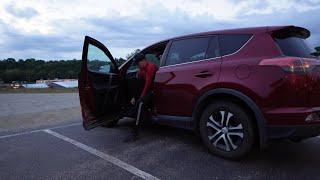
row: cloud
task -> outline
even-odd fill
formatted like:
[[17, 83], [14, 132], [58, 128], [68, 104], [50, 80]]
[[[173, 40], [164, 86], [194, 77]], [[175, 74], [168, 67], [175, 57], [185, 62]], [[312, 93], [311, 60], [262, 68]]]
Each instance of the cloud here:
[[12, 5], [9, 5], [5, 7], [6, 11], [14, 16], [18, 17], [19, 18], [31, 18], [39, 14], [38, 13], [38, 12], [34, 9], [30, 7], [20, 9], [15, 7], [15, 6], [11, 4]]
[[320, 9], [309, 10], [306, 12], [300, 12], [293, 9], [289, 9], [285, 11], [277, 11], [276, 13], [268, 14], [255, 14], [253, 19], [252, 15], [246, 14], [239, 16], [239, 20], [240, 18], [242, 22], [242, 25], [247, 26], [263, 26], [267, 24], [270, 25], [293, 25], [303, 27], [309, 29], [311, 32], [311, 36], [308, 40], [313, 47], [315, 46], [319, 46], [320, 44], [320, 28], [319, 30], [320, 23], [318, 20], [320, 14], [319, 10], [320, 10]]
[[76, 55], [73, 57], [78, 57], [79, 51], [81, 47], [80, 42], [76, 41], [68, 36], [66, 35], [59, 35], [51, 34], [53, 35], [48, 35], [37, 33], [22, 33], [13, 29], [13, 28], [1, 21], [0, 22], [0, 33], [3, 34], [2, 38], [0, 42], [0, 51], [3, 58], [12, 57], [26, 59], [24, 58], [29, 58], [36, 57], [40, 59], [65, 59], [67, 57], [74, 59], [67, 55]]
[[142, 48], [158, 41], [180, 35], [204, 31], [232, 28], [273, 25], [286, 25], [291, 24], [306, 27], [312, 31], [311, 45], [320, 45], [320, 32], [319, 28], [320, 6], [320, 0], [298, 0], [294, 1], [288, 0], [276, 0], [258, 1], [254, 0], [244, 1], [228, 0], [224, 1], [214, 0], [201, 0], [197, 1], [181, 0], [162, 1], [158, 0], [150, 1], [137, 0], [127, 1], [123, 0], [111, 1], [99, 0], [90, 3], [84, 0], [65, 1], [61, 0], [30, 0], [26, 3], [22, 2], [14, 4], [6, 0], [2, 0], [0, 4], [0, 32], [3, 36], [0, 40], [0, 59], [11, 57], [20, 58], [33, 57], [43, 59], [80, 59], [84, 35], [89, 35], [105, 43], [115, 57], [124, 57], [136, 48]]

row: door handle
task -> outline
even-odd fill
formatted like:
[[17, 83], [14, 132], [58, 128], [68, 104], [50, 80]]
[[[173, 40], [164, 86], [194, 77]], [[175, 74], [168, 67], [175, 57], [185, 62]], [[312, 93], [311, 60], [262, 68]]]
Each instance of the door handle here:
[[194, 75], [196, 77], [202, 78], [206, 78], [212, 76], [213, 74], [207, 71], [203, 71], [199, 73]]

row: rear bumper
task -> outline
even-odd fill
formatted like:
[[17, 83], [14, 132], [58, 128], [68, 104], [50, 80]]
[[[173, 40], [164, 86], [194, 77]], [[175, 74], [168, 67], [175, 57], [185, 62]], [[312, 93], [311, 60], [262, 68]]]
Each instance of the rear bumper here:
[[286, 139], [299, 140], [317, 136], [320, 135], [320, 107], [295, 107], [293, 108], [279, 108], [270, 110], [265, 112], [267, 123], [266, 132], [268, 140], [273, 139]]
[[320, 135], [320, 124], [314, 125], [316, 124], [311, 124], [313, 125], [306, 125], [286, 126], [268, 126], [267, 129], [267, 136], [268, 140], [277, 139], [283, 139], [300, 140], [308, 138], [313, 137]]
[[285, 126], [298, 125], [319, 124], [320, 126], [320, 107], [292, 107], [288, 108], [282, 108], [264, 109], [264, 115], [266, 120], [266, 124], [270, 126]]

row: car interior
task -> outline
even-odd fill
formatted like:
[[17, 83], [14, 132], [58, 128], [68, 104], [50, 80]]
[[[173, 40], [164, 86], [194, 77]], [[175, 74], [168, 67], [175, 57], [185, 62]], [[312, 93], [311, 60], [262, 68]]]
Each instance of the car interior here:
[[[113, 119], [118, 118], [119, 111], [125, 111], [131, 106], [130, 101], [134, 96], [137, 100], [138, 99], [142, 90], [144, 83], [138, 79], [138, 74], [139, 68], [137, 63], [133, 62], [133, 58], [129, 59], [120, 70], [113, 66], [110, 60], [98, 61], [94, 60], [102, 57], [106, 58], [106, 57], [101, 50], [90, 45], [89, 48], [88, 59], [90, 59], [90, 63], [88, 65], [88, 77], [93, 88], [92, 89], [94, 95], [95, 103], [91, 103], [95, 108], [95, 113], [97, 117], [101, 117], [97, 122], [93, 122], [93, 124], [85, 128], [89, 129], [98, 126], [100, 122], [103, 123], [104, 119]], [[160, 60], [168, 42], [162, 42], [164, 43], [159, 43], [143, 50], [143, 52], [148, 60], [157, 65], [159, 69], [160, 64]]]
[[[133, 58], [124, 68], [124, 72], [126, 72], [125, 76], [125, 80], [123, 84], [124, 88], [122, 88], [122, 94], [126, 97], [124, 100], [127, 105], [130, 101], [133, 96], [137, 99], [141, 92], [144, 84], [141, 80], [138, 79], [138, 73], [139, 69], [138, 64], [133, 61]], [[164, 43], [157, 44], [146, 49], [142, 51], [144, 53], [147, 60], [157, 65], [158, 69], [160, 66], [160, 62], [165, 49], [168, 42], [162, 42]]]

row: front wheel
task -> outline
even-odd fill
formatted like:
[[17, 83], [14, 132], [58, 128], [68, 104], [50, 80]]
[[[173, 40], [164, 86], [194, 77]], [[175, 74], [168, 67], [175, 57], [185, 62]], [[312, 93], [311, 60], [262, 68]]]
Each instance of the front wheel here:
[[199, 126], [200, 130], [201, 137], [204, 143], [210, 151], [212, 153], [219, 156], [230, 159], [238, 159], [244, 156], [249, 153], [253, 146], [254, 142], [254, 134], [252, 122], [252, 119], [248, 113], [243, 108], [236, 104], [231, 102], [224, 101], [220, 101], [212, 104], [207, 107], [204, 111], [201, 117]]

